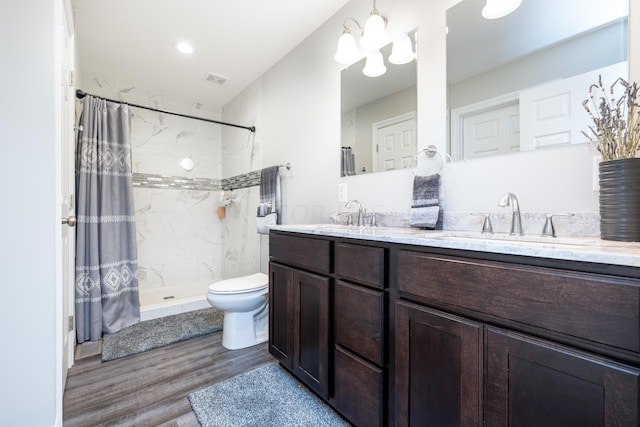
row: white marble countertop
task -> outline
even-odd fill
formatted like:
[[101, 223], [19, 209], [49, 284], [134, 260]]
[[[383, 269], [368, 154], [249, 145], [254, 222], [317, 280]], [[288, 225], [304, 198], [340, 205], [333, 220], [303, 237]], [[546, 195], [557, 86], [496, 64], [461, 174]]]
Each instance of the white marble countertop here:
[[607, 241], [596, 238], [555, 238], [532, 235], [518, 236], [496, 233], [488, 236], [477, 232], [455, 231], [434, 231], [403, 227], [359, 227], [336, 224], [311, 224], [309, 225], [283, 225], [271, 226], [271, 230], [285, 231], [315, 235], [319, 235], [415, 245], [422, 246], [455, 249], [536, 257], [618, 265], [640, 267], [640, 243], [634, 243]]

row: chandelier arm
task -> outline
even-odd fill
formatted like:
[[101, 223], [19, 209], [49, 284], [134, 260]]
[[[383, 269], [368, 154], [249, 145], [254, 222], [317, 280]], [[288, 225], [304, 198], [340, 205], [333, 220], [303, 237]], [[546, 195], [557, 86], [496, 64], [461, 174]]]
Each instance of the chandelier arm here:
[[363, 30], [363, 28], [356, 19], [352, 18], [346, 18], [343, 23], [344, 31], [349, 32], [350, 32], [350, 30], [347, 25], [348, 23], [348, 21], [352, 21], [360, 30]]

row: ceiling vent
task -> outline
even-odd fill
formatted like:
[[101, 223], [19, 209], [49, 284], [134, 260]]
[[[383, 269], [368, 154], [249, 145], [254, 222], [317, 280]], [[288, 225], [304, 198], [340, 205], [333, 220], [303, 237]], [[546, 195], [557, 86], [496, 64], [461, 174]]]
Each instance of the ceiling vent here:
[[229, 79], [225, 77], [211, 72], [208, 72], [205, 76], [205, 81], [211, 82], [216, 84], [221, 85], [225, 84], [228, 80]]

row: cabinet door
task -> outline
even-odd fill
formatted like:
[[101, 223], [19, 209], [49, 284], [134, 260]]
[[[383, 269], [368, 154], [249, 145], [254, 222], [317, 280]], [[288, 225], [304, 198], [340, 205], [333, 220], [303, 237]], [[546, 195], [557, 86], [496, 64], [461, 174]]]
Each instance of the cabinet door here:
[[485, 409], [486, 425], [499, 427], [504, 426], [534, 427], [543, 426], [555, 427], [574, 426], [586, 427], [593, 426], [638, 426], [639, 386], [639, 370], [582, 352], [524, 335], [487, 327], [486, 338], [486, 405]]
[[293, 305], [293, 269], [271, 262], [270, 267], [269, 294], [269, 351], [281, 364], [289, 369], [293, 368], [293, 318], [294, 314]]
[[435, 426], [442, 427], [481, 426], [482, 354], [482, 325], [468, 320], [417, 305], [399, 301], [396, 306], [396, 417], [398, 426]]
[[328, 390], [329, 324], [329, 316], [330, 278], [324, 277], [294, 269], [293, 277], [294, 325], [293, 324], [294, 351], [293, 371], [298, 377], [302, 381], [324, 398], [328, 398]]
[[331, 400], [332, 405], [345, 417], [356, 426], [376, 427], [384, 425], [385, 404], [384, 399], [384, 373], [382, 369], [337, 346], [335, 348], [334, 383], [335, 393]]

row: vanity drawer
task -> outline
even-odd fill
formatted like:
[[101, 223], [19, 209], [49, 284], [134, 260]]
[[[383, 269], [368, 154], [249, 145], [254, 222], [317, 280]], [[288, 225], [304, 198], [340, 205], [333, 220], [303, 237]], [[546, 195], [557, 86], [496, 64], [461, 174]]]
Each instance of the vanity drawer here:
[[365, 288], [361, 286], [352, 285], [339, 280], [335, 283], [334, 294], [334, 318], [335, 342], [347, 348], [361, 356], [379, 365], [383, 365], [385, 343], [383, 338], [384, 324], [384, 292]]
[[402, 250], [398, 254], [397, 274], [399, 291], [453, 307], [458, 307], [509, 321], [636, 352], [640, 351], [640, 280], [588, 273], [582, 273], [548, 268], [436, 255]]
[[274, 234], [270, 234], [269, 241], [269, 250], [270, 258], [285, 264], [296, 266], [322, 273], [330, 273], [331, 264], [330, 261], [330, 241], [303, 237]]
[[337, 346], [335, 347], [334, 388], [335, 392], [332, 401], [334, 407], [351, 422], [357, 426], [384, 426], [384, 373], [382, 369], [373, 365]]
[[373, 247], [343, 243], [336, 243], [335, 250], [335, 270], [336, 274], [345, 279], [365, 284], [379, 288], [384, 288], [384, 248]]

